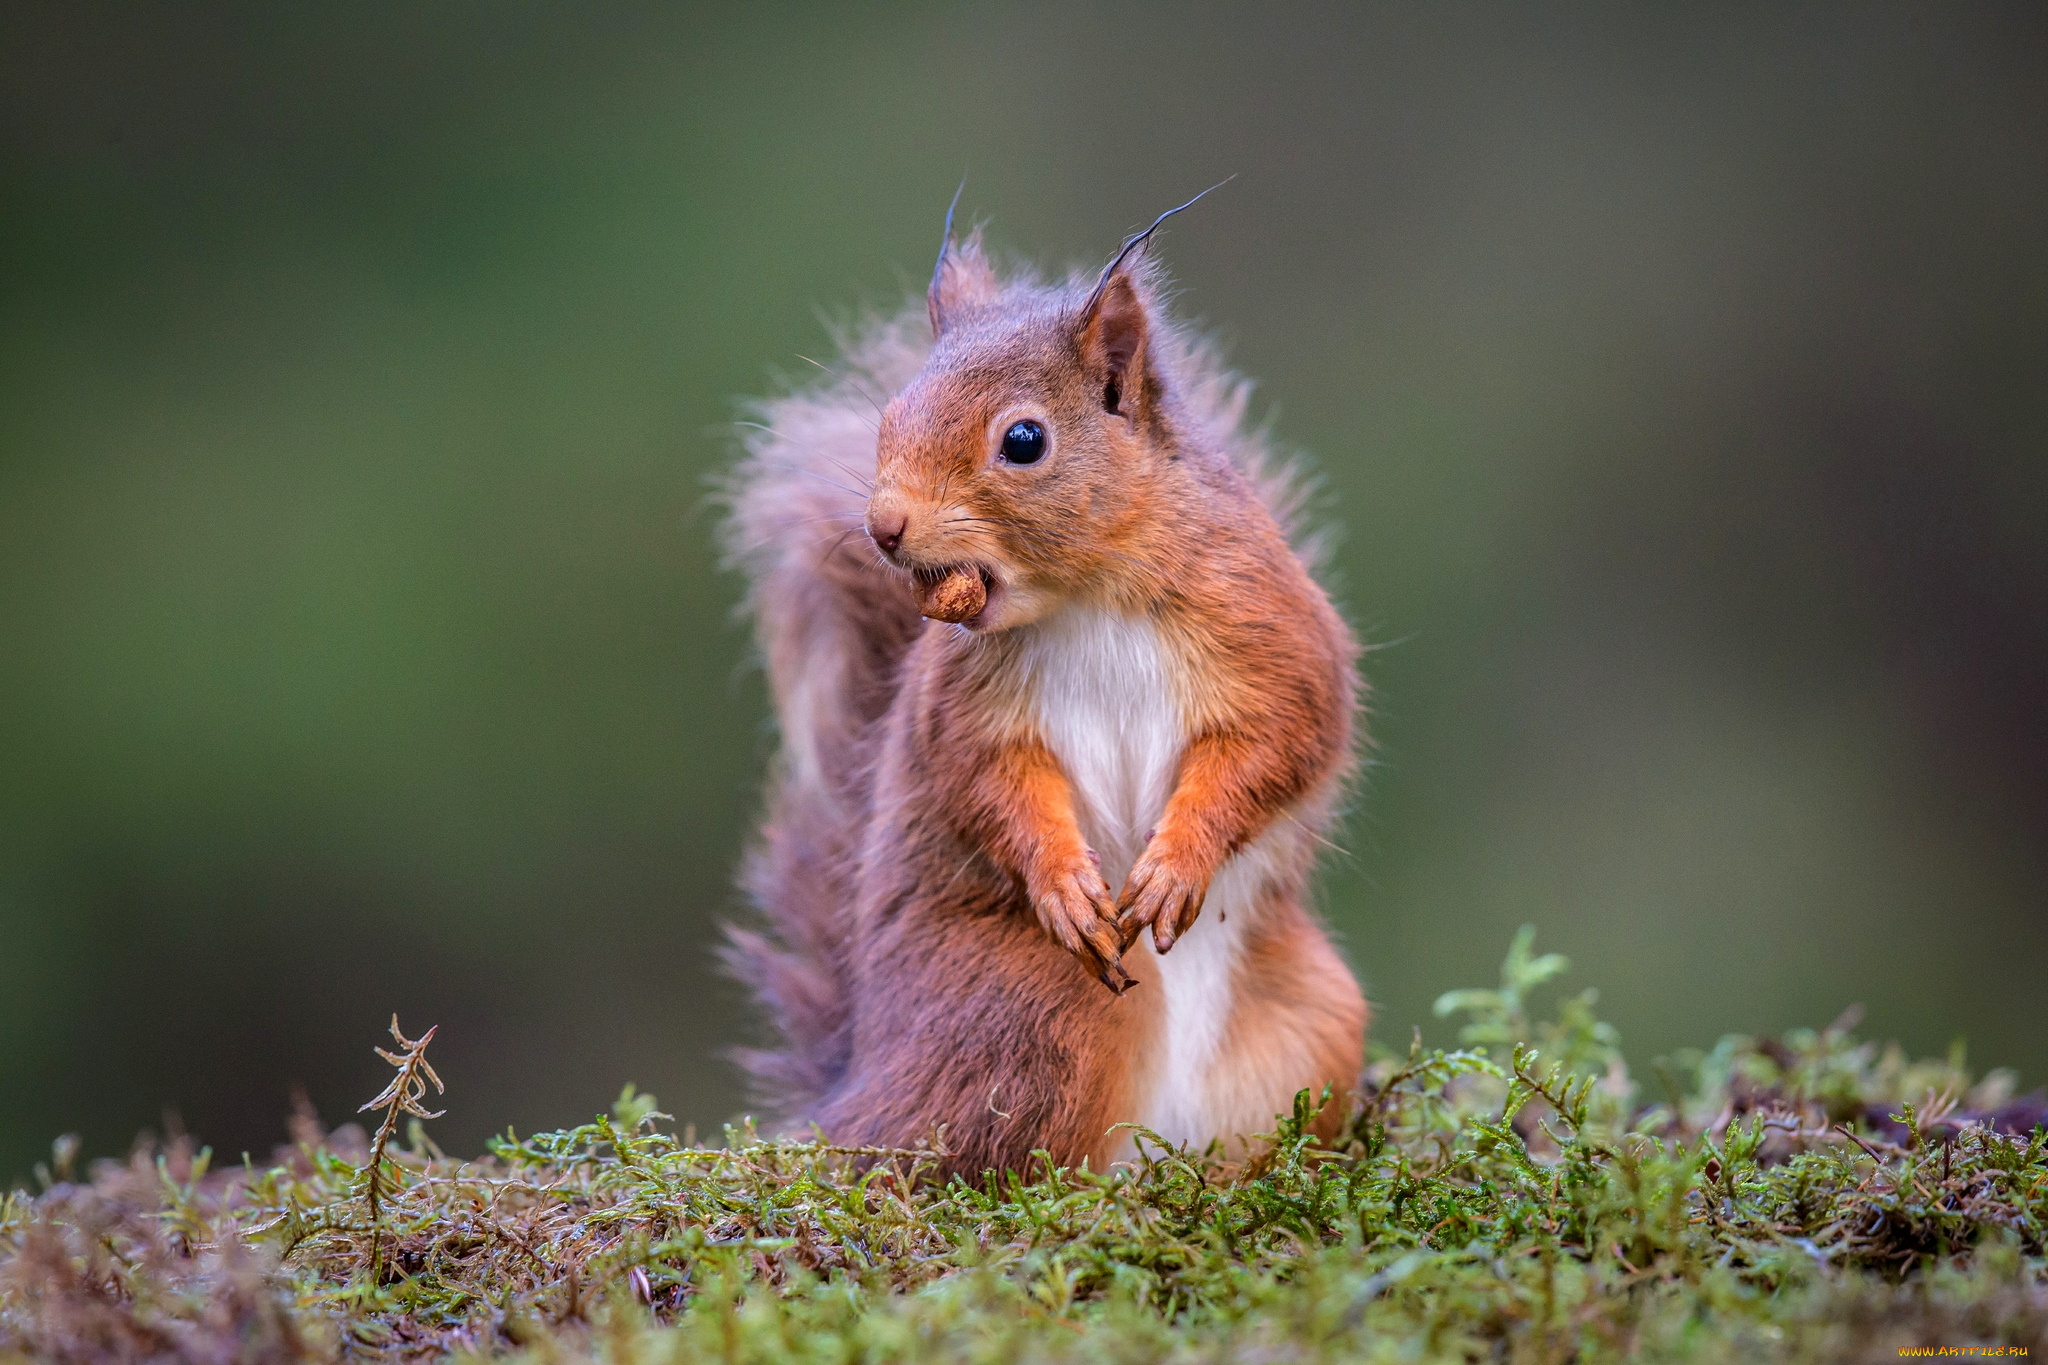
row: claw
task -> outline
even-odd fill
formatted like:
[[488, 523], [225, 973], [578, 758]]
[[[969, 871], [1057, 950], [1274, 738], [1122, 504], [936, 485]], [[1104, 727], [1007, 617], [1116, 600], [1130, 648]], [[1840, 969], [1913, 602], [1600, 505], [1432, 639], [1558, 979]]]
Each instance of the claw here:
[[1099, 979], [1115, 994], [1121, 998], [1132, 986], [1140, 983], [1122, 970], [1120, 964], [1105, 964], [1098, 973]]

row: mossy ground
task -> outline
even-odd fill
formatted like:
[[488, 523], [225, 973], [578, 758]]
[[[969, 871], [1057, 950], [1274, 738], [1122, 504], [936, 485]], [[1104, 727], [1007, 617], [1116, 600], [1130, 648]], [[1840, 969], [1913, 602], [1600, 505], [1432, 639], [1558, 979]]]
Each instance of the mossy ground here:
[[447, 1158], [420, 1131], [375, 1162], [361, 1129], [322, 1130], [307, 1116], [271, 1166], [218, 1171], [187, 1143], [140, 1151], [73, 1184], [64, 1169], [0, 1204], [0, 1358], [278, 1360], [526, 1354], [536, 1359], [829, 1361], [908, 1360], [1881, 1360], [1931, 1346], [2048, 1354], [2048, 1137], [2004, 1075], [1972, 1080], [1956, 1060], [1917, 1063], [1853, 1038], [1848, 1023], [1778, 1039], [1729, 1038], [1711, 1052], [1659, 1067], [1665, 1102], [1643, 1107], [1588, 993], [1533, 1023], [1525, 996], [1564, 964], [1531, 956], [1525, 934], [1494, 990], [1453, 993], [1440, 1008], [1468, 1016], [1463, 1049], [1380, 1057], [1342, 1144], [1327, 1151], [1303, 1135], [1307, 1095], [1248, 1165], [1143, 1143], [1144, 1161], [1106, 1173], [1049, 1167], [942, 1184], [924, 1177], [931, 1150], [877, 1151], [764, 1140], [743, 1128], [710, 1147], [683, 1139], [630, 1088], [611, 1115], [571, 1131], [499, 1140], [477, 1161]]

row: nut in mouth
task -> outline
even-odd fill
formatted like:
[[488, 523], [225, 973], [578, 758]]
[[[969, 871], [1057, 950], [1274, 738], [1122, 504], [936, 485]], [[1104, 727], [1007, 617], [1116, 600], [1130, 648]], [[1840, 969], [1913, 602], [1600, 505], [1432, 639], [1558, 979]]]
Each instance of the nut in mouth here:
[[958, 624], [968, 624], [983, 613], [997, 585], [987, 569], [972, 564], [921, 568], [913, 571], [913, 582], [919, 610], [927, 618]]

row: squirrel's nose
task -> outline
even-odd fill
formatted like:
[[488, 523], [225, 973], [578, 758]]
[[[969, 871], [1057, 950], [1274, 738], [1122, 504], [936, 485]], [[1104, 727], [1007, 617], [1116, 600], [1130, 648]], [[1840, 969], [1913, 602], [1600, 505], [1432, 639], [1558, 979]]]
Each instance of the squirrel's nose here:
[[868, 532], [875, 544], [885, 554], [893, 555], [900, 546], [908, 523], [908, 515], [901, 512], [880, 512], [870, 511], [867, 521]]

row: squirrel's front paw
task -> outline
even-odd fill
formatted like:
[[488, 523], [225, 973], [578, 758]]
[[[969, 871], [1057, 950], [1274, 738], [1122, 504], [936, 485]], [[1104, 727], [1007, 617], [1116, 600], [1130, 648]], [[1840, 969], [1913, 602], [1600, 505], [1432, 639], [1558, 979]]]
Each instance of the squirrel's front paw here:
[[1209, 881], [1209, 871], [1189, 865], [1192, 861], [1163, 848], [1156, 838], [1139, 858], [1129, 874], [1119, 900], [1118, 921], [1126, 948], [1149, 924], [1156, 951], [1163, 954], [1193, 925], [1202, 907]]
[[1086, 961], [1107, 987], [1120, 996], [1136, 981], [1123, 970], [1120, 960], [1125, 941], [1118, 927], [1116, 908], [1107, 885], [1094, 866], [1083, 863], [1069, 868], [1032, 894], [1033, 906], [1043, 926], [1063, 948]]

